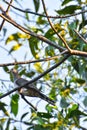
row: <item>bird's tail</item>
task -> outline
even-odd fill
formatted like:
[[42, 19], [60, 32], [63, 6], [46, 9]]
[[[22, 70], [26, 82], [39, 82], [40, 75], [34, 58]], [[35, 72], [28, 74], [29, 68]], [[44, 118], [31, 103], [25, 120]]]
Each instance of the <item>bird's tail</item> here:
[[54, 106], [55, 106], [55, 101], [51, 99], [42, 93], [40, 91], [39, 96], [40, 98], [46, 101], [50, 104]]

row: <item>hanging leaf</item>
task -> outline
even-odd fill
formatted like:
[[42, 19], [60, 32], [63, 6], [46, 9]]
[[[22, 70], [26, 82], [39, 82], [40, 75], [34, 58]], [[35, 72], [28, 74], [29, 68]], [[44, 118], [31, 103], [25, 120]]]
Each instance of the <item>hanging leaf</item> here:
[[82, 115], [87, 116], [87, 114], [86, 114], [78, 109], [78, 105], [76, 104], [75, 104], [71, 107], [73, 108], [69, 108], [68, 111], [67, 117], [69, 118], [76, 117], [78, 119], [79, 116]]
[[53, 117], [50, 113], [40, 112], [38, 112], [37, 115], [38, 116], [42, 118], [46, 118], [49, 119]]
[[46, 56], [54, 56], [54, 47], [50, 46], [48, 46], [45, 48], [45, 52]]
[[29, 17], [28, 13], [25, 13], [25, 16], [28, 21], [29, 21]]
[[6, 103], [0, 102], [0, 110], [2, 110], [6, 116], [9, 116], [9, 114], [5, 107], [6, 106], [8, 105], [4, 104]]
[[83, 101], [83, 103], [85, 106], [86, 108], [87, 106], [87, 96], [86, 96]]
[[5, 130], [9, 130], [10, 128], [10, 119], [8, 119], [7, 124]]
[[5, 72], [8, 72], [9, 70], [10, 69], [6, 66], [3, 67], [3, 68]]
[[10, 106], [11, 106], [11, 112], [16, 116], [18, 112], [18, 105], [19, 95], [17, 94], [13, 94], [15, 95], [12, 95]]
[[66, 5], [67, 4], [72, 1], [74, 0], [65, 0], [62, 2], [62, 6]]
[[38, 53], [39, 49], [38, 44], [39, 41], [38, 40], [36, 37], [31, 37], [29, 40], [29, 46], [32, 54], [37, 60], [39, 58]]
[[66, 6], [66, 7], [60, 10], [57, 10], [56, 12], [61, 15], [71, 14], [75, 13], [76, 10], [81, 9], [81, 7], [76, 5], [69, 5], [71, 6]]
[[40, 5], [40, 0], [33, 0], [35, 9], [35, 12], [38, 12]]

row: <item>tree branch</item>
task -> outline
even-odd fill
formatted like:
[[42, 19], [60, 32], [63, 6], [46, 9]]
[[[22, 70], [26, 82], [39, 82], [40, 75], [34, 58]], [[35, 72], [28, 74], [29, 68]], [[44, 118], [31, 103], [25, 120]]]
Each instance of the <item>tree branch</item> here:
[[81, 40], [83, 40], [83, 42], [87, 44], [87, 40], [85, 40], [74, 28], [74, 32], [78, 35]]
[[[9, 2], [6, 12], [7, 15], [10, 8], [11, 3], [12, 5], [13, 0], [10, 0], [10, 4]], [[4, 18], [0, 26], [0, 30], [1, 30], [4, 24], [5, 20]]]
[[[48, 16], [47, 18], [49, 23], [51, 27], [57, 35], [65, 45], [69, 52], [71, 53], [71, 50], [68, 45], [64, 39], [57, 31], [50, 20]], [[46, 15], [47, 17], [48, 15], [48, 13], [47, 13], [45, 5], [44, 0], [42, 0], [42, 4], [44, 9], [44, 11]]]
[[4, 63], [0, 64], [0, 67], [10, 66], [22, 64], [29, 64], [31, 63], [42, 62], [51, 60], [62, 57], [59, 55], [67, 54], [69, 52], [66, 50], [60, 53], [60, 54], [55, 56], [42, 59], [36, 60], [23, 61], [19, 62], [16, 61], [12, 63], [13, 62], [9, 63]]

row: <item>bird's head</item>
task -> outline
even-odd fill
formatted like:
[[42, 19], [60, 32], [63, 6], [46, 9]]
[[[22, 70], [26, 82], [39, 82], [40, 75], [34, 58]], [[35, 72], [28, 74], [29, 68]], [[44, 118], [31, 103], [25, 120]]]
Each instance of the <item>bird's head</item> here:
[[18, 71], [14, 68], [13, 67], [10, 71], [11, 73], [18, 74]]
[[14, 79], [15, 81], [18, 77], [19, 79], [18, 71], [14, 68], [13, 68], [9, 71], [11, 72]]

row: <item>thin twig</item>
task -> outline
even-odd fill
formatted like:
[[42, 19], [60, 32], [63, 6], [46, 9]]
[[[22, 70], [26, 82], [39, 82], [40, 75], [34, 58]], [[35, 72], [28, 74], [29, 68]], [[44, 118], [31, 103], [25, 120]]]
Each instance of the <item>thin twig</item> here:
[[69, 95], [69, 96], [74, 102], [80, 106], [80, 109], [81, 107], [83, 111], [87, 113], [87, 111], [84, 107], [83, 109], [83, 105], [82, 107], [81, 104], [76, 101], [72, 96], [73, 95]]
[[36, 111], [37, 111], [37, 108], [35, 107], [28, 101], [27, 100], [24, 96], [24, 95], [21, 94], [22, 99], [28, 104]]
[[60, 16], [47, 16], [39, 13], [33, 12], [27, 9], [26, 10], [20, 9], [10, 4], [6, 1], [4, 0], [4, 2], [12, 7], [17, 10], [24, 13], [28, 13], [33, 14], [38, 16], [47, 17], [45, 18], [49, 17], [47, 18], [53, 18], [58, 19], [56, 18], [61, 19], [62, 19], [65, 18], [63, 19], [70, 17], [82, 14], [87, 12], [87, 10], [81, 11], [80, 12], [68, 15]]
[[80, 39], [84, 41], [83, 42], [87, 44], [87, 40], [85, 40], [74, 28], [74, 32], [80, 37], [78, 38], [82, 38]]
[[[7, 15], [10, 8], [11, 3], [12, 5], [13, 0], [11, 0], [9, 4], [8, 5], [6, 12]], [[1, 30], [4, 24], [5, 20], [4, 18], [0, 26], [0, 30]]]
[[60, 55], [67, 54], [67, 50], [64, 51], [60, 53], [60, 54], [55, 56], [42, 59], [37, 60], [33, 60], [23, 61], [17, 62], [17, 61], [9, 63], [4, 63], [0, 64], [0, 67], [10, 66], [22, 64], [28, 64], [32, 63], [41, 62], [52, 60], [58, 58], [60, 58], [62, 56]]
[[1, 82], [10, 82], [12, 81], [8, 80], [0, 79]]
[[[47, 18], [49, 23], [51, 27], [57, 35], [65, 45], [69, 52], [71, 53], [71, 50], [67, 43], [64, 39], [57, 31], [53, 25], [50, 19], [49, 18], [48, 16]], [[47, 17], [48, 15], [48, 14], [46, 10], [46, 6], [45, 5], [44, 0], [42, 0], [42, 4], [44, 9], [44, 11], [46, 15]]]
[[41, 78], [45, 75], [53, 70], [60, 65], [69, 57], [71, 56], [69, 54], [67, 55], [58, 63], [53, 66], [47, 70], [43, 72], [43, 73], [31, 80], [25, 84], [21, 86], [17, 87], [10, 91], [5, 94], [4, 93], [1, 97], [0, 95], [0, 99], [1, 99], [16, 91], [17, 90], [22, 88], [28, 85], [29, 84], [33, 83]]

